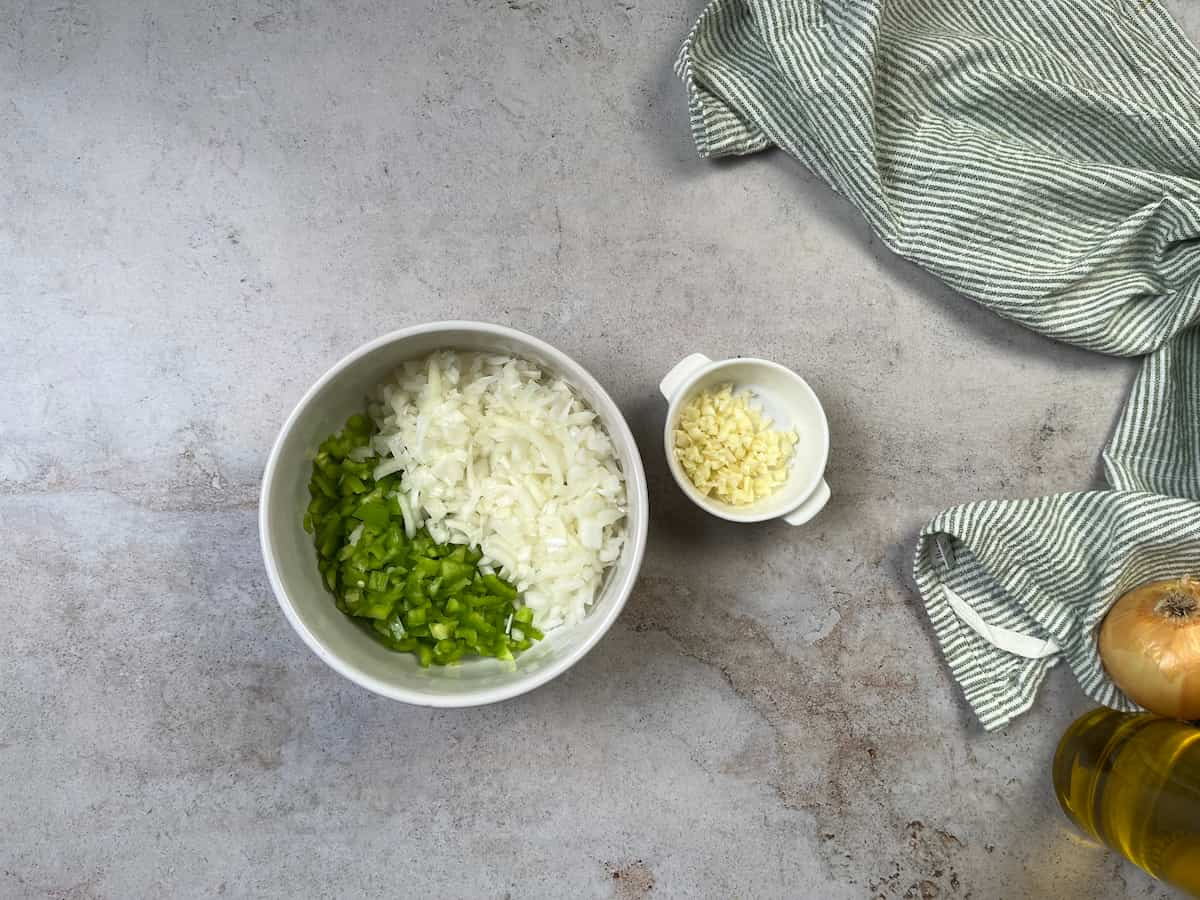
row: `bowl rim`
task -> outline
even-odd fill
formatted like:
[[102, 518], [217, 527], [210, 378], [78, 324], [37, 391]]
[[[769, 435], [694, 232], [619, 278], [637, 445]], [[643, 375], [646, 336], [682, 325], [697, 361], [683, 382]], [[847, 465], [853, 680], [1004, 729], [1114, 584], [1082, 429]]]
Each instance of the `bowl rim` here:
[[[260, 547], [271, 588], [287, 620], [309, 648], [327, 665], [351, 681], [381, 696], [415, 705], [442, 708], [472, 707], [503, 701], [533, 690], [568, 670], [604, 636], [620, 614], [637, 581], [645, 553], [649, 519], [648, 491], [640, 449], [623, 413], [602, 385], [578, 361], [539, 338], [503, 325], [469, 320], [447, 320], [420, 324], [388, 332], [357, 347], [330, 367], [302, 396], [282, 425], [268, 456], [259, 493], [259, 531]], [[386, 683], [332, 652], [303, 624], [281, 581], [270, 536], [272, 523], [269, 501], [283, 446], [288, 435], [322, 389], [358, 360], [384, 346], [421, 335], [444, 331], [470, 331], [525, 343], [571, 374], [571, 385], [577, 389], [583, 385], [610, 405], [616, 414], [616, 422], [602, 422], [611, 432], [614, 427], [633, 449], [633, 471], [625, 471], [627, 509], [636, 506], [642, 511], [634, 529], [628, 531], [622, 554], [633, 553], [631, 568], [617, 589], [616, 600], [584, 642], [509, 684], [456, 694], [437, 695]]]
[[[827, 415], [817, 394], [804, 378], [788, 367], [768, 359], [755, 357], [732, 357], [710, 361], [697, 368], [686, 377], [669, 399], [663, 433], [664, 450], [669, 470], [680, 489], [700, 509], [714, 516], [734, 523], [751, 524], [781, 519], [808, 500], [818, 488], [827, 470], [830, 446], [830, 432]], [[727, 505], [701, 494], [691, 482], [676, 458], [673, 445], [673, 426], [683, 402], [700, 379], [722, 368], [737, 364], [745, 364], [775, 370], [791, 380], [797, 391], [814, 405], [822, 425], [820, 433], [820, 464], [808, 482], [798, 501], [783, 508], [754, 513], [739, 513]]]

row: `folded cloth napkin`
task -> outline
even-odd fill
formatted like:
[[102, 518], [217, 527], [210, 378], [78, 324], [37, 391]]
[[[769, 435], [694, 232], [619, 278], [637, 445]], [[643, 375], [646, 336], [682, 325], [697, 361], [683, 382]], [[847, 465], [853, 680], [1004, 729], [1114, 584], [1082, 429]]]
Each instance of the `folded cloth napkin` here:
[[914, 577], [946, 659], [982, 725], [998, 729], [1029, 707], [1048, 668], [1064, 657], [1090, 697], [1116, 708], [1134, 708], [1103, 672], [1096, 648], [1095, 628], [1120, 593], [1145, 581], [1200, 571], [1200, 94], [1200, 55], [1155, 0], [717, 0], [706, 8], [681, 50], [676, 67], [687, 88], [694, 141], [702, 157], [752, 153], [775, 145], [796, 158], [856, 206], [886, 245], [989, 308], [1049, 337], [1116, 356], [1146, 356], [1126, 409], [1104, 455], [1111, 490], [972, 504], [945, 511], [924, 529], [917, 548]]

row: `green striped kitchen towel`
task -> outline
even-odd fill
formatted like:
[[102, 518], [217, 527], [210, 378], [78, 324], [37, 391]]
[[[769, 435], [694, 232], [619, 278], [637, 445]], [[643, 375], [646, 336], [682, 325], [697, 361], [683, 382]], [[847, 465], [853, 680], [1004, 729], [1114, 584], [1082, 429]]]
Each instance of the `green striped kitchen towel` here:
[[923, 530], [916, 553], [915, 579], [948, 664], [984, 727], [1000, 728], [1029, 707], [1049, 666], [1065, 658], [1089, 696], [1109, 706], [1133, 708], [1103, 673], [1096, 650], [1095, 628], [1117, 595], [1143, 581], [1200, 570], [1200, 98], [1200, 56], [1156, 0], [716, 0], [706, 8], [681, 50], [676, 69], [687, 87], [693, 136], [701, 157], [743, 154], [779, 146], [855, 204], [887, 246], [996, 312], [1055, 339], [1110, 354], [1147, 357], [1104, 459], [1111, 490], [961, 506], [941, 514]]

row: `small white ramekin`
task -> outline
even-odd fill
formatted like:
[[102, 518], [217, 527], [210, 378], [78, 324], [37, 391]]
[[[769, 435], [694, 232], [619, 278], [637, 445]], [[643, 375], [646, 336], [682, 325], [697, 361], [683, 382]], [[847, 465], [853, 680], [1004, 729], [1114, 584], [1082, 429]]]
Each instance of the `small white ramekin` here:
[[[461, 707], [493, 703], [525, 693], [566, 671], [595, 645], [617, 618], [635, 583], [643, 557], [648, 528], [648, 498], [641, 456], [624, 417], [600, 384], [574, 360], [541, 340], [500, 325], [454, 321], [421, 325], [387, 334], [351, 352], [310, 387], [285, 423], [268, 458], [261, 491], [259, 525], [264, 560], [270, 583], [287, 619], [307, 645], [332, 668], [359, 685], [384, 696], [409, 703], [437, 707]], [[321, 441], [365, 407], [367, 396], [402, 363], [443, 348], [495, 352], [528, 358], [571, 384], [594, 410], [610, 436], [627, 483], [626, 543], [588, 614], [578, 624], [557, 628], [511, 663], [490, 659], [470, 659], [457, 666], [421, 669], [412, 655], [392, 652], [374, 640], [358, 623], [341, 613], [322, 584], [312, 540], [302, 527], [313, 458]]]
[[[716, 362], [697, 352], [678, 363], [662, 380], [660, 388], [668, 403], [664, 434], [664, 446], [670, 471], [682, 491], [701, 509], [726, 520], [744, 523], [781, 519], [791, 525], [802, 525], [814, 517], [829, 502], [830, 490], [824, 478], [829, 449], [829, 427], [823, 408], [810, 386], [796, 373], [776, 363], [757, 358], [735, 358]], [[787, 481], [769, 496], [747, 506], [733, 506], [701, 493], [692, 483], [675, 456], [673, 431], [682, 407], [695, 393], [730, 382], [736, 389], [748, 389], [761, 400], [765, 412], [780, 430], [794, 429], [798, 437]]]

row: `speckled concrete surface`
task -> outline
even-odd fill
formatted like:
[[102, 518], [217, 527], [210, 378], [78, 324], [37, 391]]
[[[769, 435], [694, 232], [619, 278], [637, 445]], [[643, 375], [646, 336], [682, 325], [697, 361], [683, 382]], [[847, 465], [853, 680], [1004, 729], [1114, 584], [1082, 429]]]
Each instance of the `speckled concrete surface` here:
[[[670, 62], [701, 1], [113, 2], [0, 5], [0, 597], [0, 897], [850, 897], [1096, 898], [1168, 895], [1138, 871], [1070, 833], [1049, 794], [1048, 761], [1060, 731], [1090, 704], [1059, 669], [1033, 711], [1003, 734], [981, 734], [942, 667], [906, 573], [915, 530], [940, 508], [964, 500], [1088, 487], [1134, 366], [1056, 346], [981, 311], [878, 246], [851, 210], [781, 154], [716, 165], [695, 160]], [[387, 329], [443, 316], [499, 320], [551, 340], [599, 374], [630, 418], [646, 458], [654, 516], [643, 580], [620, 623], [577, 668], [547, 687], [498, 707], [439, 713], [370, 696], [322, 665], [291, 631], [272, 598], [259, 560], [255, 512], [259, 475], [276, 428], [307, 385], [344, 352]], [[774, 357], [804, 373], [825, 400], [833, 431], [831, 507], [808, 528], [730, 526], [699, 515], [673, 487], [660, 454], [658, 378], [683, 354]], [[1171, 8], [1200, 37], [1200, 9], [1179, 0]]]

